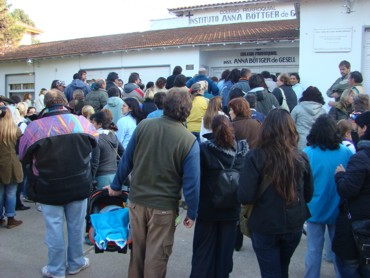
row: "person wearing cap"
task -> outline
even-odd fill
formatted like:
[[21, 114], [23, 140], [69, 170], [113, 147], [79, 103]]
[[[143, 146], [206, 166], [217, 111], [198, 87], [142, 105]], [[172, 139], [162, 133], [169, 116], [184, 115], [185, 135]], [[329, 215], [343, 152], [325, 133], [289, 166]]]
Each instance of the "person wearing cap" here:
[[64, 90], [66, 86], [65, 87], [65, 82], [60, 80], [53, 80], [52, 84], [51, 85], [51, 89], [57, 89], [62, 92], [64, 92]]
[[[370, 264], [361, 264], [352, 231], [351, 226], [351, 221], [362, 220], [370, 220], [370, 210], [369, 210], [370, 196], [370, 110], [357, 116], [355, 120], [356, 126], [356, 130], [360, 138], [357, 146], [358, 150], [350, 159], [346, 168], [341, 164], [336, 168], [335, 175], [336, 188], [339, 195], [342, 199], [347, 201], [341, 204], [340, 209], [340, 213], [337, 219], [335, 227], [335, 233], [332, 245], [333, 250], [335, 254], [335, 261], [341, 277], [370, 277]], [[347, 217], [350, 213], [351, 220]]]
[[204, 116], [208, 106], [208, 99], [204, 97], [204, 93], [207, 89], [208, 85], [206, 81], [201, 81], [194, 83], [191, 87], [192, 103], [192, 107], [190, 113], [190, 114], [186, 120], [187, 127], [190, 132], [196, 136], [198, 142], [200, 143], [200, 134], [202, 119]]
[[[76, 274], [89, 266], [89, 259], [83, 256], [83, 237], [85, 218], [87, 207], [87, 199], [90, 193], [90, 187], [92, 180], [90, 157], [92, 150], [97, 144], [98, 133], [93, 125], [84, 117], [71, 114], [65, 107], [68, 103], [63, 93], [56, 89], [51, 89], [45, 96], [45, 104], [46, 108], [39, 118], [28, 125], [20, 141], [19, 148], [19, 158], [25, 163], [31, 165], [28, 180], [29, 198], [41, 204], [43, 218], [45, 223], [45, 241], [48, 248], [48, 264], [42, 268], [42, 276], [47, 277], [64, 277], [68, 266], [68, 274]], [[64, 241], [64, 221], [67, 225], [68, 241], [68, 253], [67, 245]]]

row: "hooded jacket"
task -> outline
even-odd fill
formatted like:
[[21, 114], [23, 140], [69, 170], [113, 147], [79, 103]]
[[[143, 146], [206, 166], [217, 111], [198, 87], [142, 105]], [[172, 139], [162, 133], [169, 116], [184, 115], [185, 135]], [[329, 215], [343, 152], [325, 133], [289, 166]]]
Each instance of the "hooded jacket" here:
[[108, 130], [98, 129], [99, 134], [98, 146], [92, 151], [91, 166], [92, 174], [93, 178], [104, 175], [116, 173], [117, 169], [117, 161], [122, 157], [124, 150], [122, 144], [118, 140], [114, 132]]
[[136, 98], [141, 102], [145, 101], [144, 100], [144, 93], [137, 84], [133, 83], [126, 83], [124, 86], [123, 90], [124, 90], [122, 94], [122, 98], [127, 98], [129, 97]]
[[307, 141], [306, 137], [307, 137], [311, 129], [313, 124], [320, 115], [326, 114], [326, 110], [322, 107], [323, 105], [319, 103], [312, 101], [302, 101], [291, 111], [291, 115], [296, 125], [299, 136], [298, 149], [303, 150], [307, 145]]
[[252, 93], [257, 96], [256, 97], [257, 100], [256, 105], [256, 110], [261, 113], [267, 116], [268, 112], [273, 109], [279, 107], [279, 104], [276, 98], [273, 94], [269, 93], [268, 90], [262, 87], [256, 87], [248, 92], [248, 94]]
[[200, 195], [200, 199], [198, 213], [198, 218], [207, 221], [235, 221], [239, 219], [240, 207], [240, 203], [235, 203], [235, 206], [227, 209], [223, 208], [217, 208], [213, 205], [212, 198], [212, 186], [217, 182], [218, 174], [222, 169], [220, 164], [218, 163], [217, 158], [221, 162], [225, 169], [229, 169], [235, 155], [236, 157], [233, 168], [240, 171], [244, 162], [244, 158], [248, 151], [248, 147], [246, 141], [244, 140], [238, 142], [238, 150], [236, 150], [236, 142], [234, 148], [230, 149], [224, 149], [217, 145], [213, 139], [205, 142], [200, 145], [201, 178]]
[[73, 94], [74, 90], [79, 89], [81, 89], [84, 93], [85, 97], [91, 90], [90, 86], [79, 79], [75, 79], [65, 88], [64, 93], [69, 103], [73, 98]]
[[113, 116], [113, 123], [117, 125], [118, 120], [123, 116], [122, 113], [122, 107], [124, 102], [121, 98], [117, 97], [110, 97], [109, 99], [108, 97], [107, 103], [103, 108], [103, 109], [107, 109], [111, 111]]

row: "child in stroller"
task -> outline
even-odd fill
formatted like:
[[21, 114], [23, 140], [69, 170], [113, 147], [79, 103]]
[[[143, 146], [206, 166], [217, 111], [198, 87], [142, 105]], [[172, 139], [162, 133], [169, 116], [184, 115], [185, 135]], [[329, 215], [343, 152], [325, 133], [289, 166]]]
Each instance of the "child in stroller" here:
[[97, 190], [92, 193], [89, 199], [88, 209], [86, 217], [86, 231], [88, 234], [89, 239], [95, 246], [95, 253], [102, 253], [105, 251], [113, 252], [117, 251], [120, 253], [127, 253], [127, 247], [131, 242], [129, 239], [129, 218], [128, 209], [126, 206], [128, 199], [128, 193], [123, 191], [121, 195], [112, 197], [108, 195], [108, 190], [102, 189], [104, 190]]

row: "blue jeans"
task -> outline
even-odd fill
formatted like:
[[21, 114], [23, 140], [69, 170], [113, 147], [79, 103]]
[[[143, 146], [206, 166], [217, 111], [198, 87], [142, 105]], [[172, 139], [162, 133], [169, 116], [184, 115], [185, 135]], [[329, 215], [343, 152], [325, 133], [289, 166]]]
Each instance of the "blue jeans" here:
[[261, 273], [261, 277], [265, 278], [266, 277], [273, 278], [288, 277], [289, 267], [290, 261], [293, 254], [300, 241], [302, 235], [302, 231], [299, 231], [290, 233], [275, 235], [266, 235], [252, 232], [252, 242], [253, 248], [256, 254], [260, 269]]
[[328, 229], [325, 230], [324, 243], [324, 257], [327, 262], [333, 262], [333, 258], [334, 254], [332, 250], [332, 246], [329, 234]]
[[97, 176], [95, 178], [97, 182], [97, 189], [102, 189], [104, 186], [109, 185], [112, 183], [115, 176], [115, 172], [114, 174], [109, 174], [105, 175]]
[[[305, 278], [315, 278], [320, 277], [321, 264], [322, 260], [322, 256], [324, 244], [324, 240], [325, 228], [329, 229], [328, 230], [330, 241], [332, 242], [335, 232], [335, 224], [323, 224], [319, 223], [307, 222], [307, 249], [305, 259]], [[334, 262], [334, 267], [337, 278], [339, 276], [335, 261]], [[335, 255], [332, 256], [335, 257]]]
[[353, 278], [370, 277], [370, 264], [366, 265], [360, 265], [359, 261], [357, 260], [344, 260], [339, 257], [340, 256], [335, 256], [335, 261], [337, 265], [338, 270], [341, 276], [341, 277], [345, 278], [348, 277]]
[[191, 132], [196, 138], [196, 139], [199, 144], [201, 143], [200, 138], [200, 132]]
[[[4, 206], [5, 208], [5, 216], [8, 217], [13, 217], [15, 216], [16, 198], [17, 187], [17, 183], [4, 185], [0, 183], [0, 206], [1, 212]], [[0, 219], [4, 218], [1, 214]]]
[[66, 271], [66, 257], [64, 237], [64, 219], [66, 219], [68, 238], [68, 251], [67, 249], [68, 266], [70, 271], [76, 270], [83, 266], [85, 262], [84, 260], [83, 247], [85, 218], [87, 206], [87, 199], [84, 200], [71, 202], [65, 205], [58, 206], [42, 204], [42, 212], [46, 228], [45, 242], [48, 248], [48, 261], [47, 268], [50, 273], [57, 276], [64, 276]]

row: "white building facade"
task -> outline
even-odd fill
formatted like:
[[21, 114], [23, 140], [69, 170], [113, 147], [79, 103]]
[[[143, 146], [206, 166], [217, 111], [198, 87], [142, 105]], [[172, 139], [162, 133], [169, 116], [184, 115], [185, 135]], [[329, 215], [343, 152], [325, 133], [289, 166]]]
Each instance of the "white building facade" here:
[[[7, 96], [29, 92], [37, 96], [41, 88], [49, 88], [53, 79], [64, 80], [68, 85], [72, 80], [72, 75], [81, 69], [87, 70], [87, 79], [106, 78], [109, 72], [115, 71], [126, 83], [131, 72], [138, 72], [144, 84], [149, 81], [154, 81], [161, 76], [166, 77], [172, 74], [173, 68], [178, 65], [182, 66], [184, 75], [193, 77], [201, 66], [207, 68], [210, 76], [220, 77], [223, 70], [248, 67], [255, 73], [267, 70], [275, 74], [282, 72], [299, 72], [303, 85], [315, 85], [324, 93], [339, 75], [338, 66], [339, 62], [344, 59], [351, 62], [353, 70], [358, 70], [363, 73], [367, 92], [370, 92], [370, 18], [365, 14], [370, 7], [370, 0], [343, 0], [261, 1], [255, 0], [181, 8], [169, 9], [175, 18], [152, 21], [151, 31], [132, 34], [123, 34], [121, 38], [115, 40], [116, 48], [102, 48], [92, 51], [84, 50], [89, 44], [94, 45], [106, 41], [107, 37], [99, 37], [89, 40], [81, 39], [36, 45], [22, 48], [0, 58], [0, 94]], [[133, 47], [119, 46], [120, 42], [135, 40], [148, 35], [159, 36], [159, 43], [152, 46], [147, 40]], [[202, 39], [198, 39], [192, 30], [205, 30]], [[175, 34], [169, 42], [165, 37], [161, 42], [161, 36], [165, 36], [163, 32]], [[66, 51], [54, 51], [69, 44], [73, 46]], [[237, 37], [241, 29], [248, 34], [243, 37]], [[352, 7], [350, 12], [342, 6], [347, 3]], [[177, 43], [176, 34], [183, 42]], [[82, 48], [80, 52], [73, 50]]]

